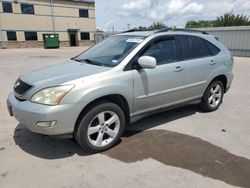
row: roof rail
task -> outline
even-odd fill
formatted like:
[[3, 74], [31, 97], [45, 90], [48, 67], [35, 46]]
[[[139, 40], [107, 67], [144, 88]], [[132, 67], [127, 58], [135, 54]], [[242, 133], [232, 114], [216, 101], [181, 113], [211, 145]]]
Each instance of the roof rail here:
[[135, 32], [139, 31], [141, 30], [133, 29], [129, 29], [131, 30], [123, 31], [122, 33]]
[[200, 30], [189, 29], [183, 28], [173, 28], [167, 27], [165, 28], [164, 28], [155, 32], [156, 33], [158, 33], [170, 31], [180, 31], [187, 32], [196, 33], [209, 34], [207, 32]]

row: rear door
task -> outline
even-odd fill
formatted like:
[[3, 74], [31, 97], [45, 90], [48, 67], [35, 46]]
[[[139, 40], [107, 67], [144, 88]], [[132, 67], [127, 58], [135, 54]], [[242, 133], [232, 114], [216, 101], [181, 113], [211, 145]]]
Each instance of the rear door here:
[[156, 58], [157, 62], [157, 65], [155, 69], [133, 69], [134, 83], [134, 115], [153, 110], [170, 105], [176, 103], [181, 100], [183, 96], [184, 74], [184, 70], [182, 66], [182, 62], [179, 62], [180, 53], [178, 44], [174, 36], [166, 36], [163, 38], [155, 39], [148, 44], [148, 46], [139, 53], [135, 59], [136, 63], [139, 57], [144, 56], [150, 56]]
[[198, 98], [202, 96], [206, 88], [207, 84], [207, 80], [213, 69], [213, 66], [215, 66], [216, 62], [215, 58], [212, 55], [205, 41], [206, 40], [199, 37], [190, 35], [179, 35], [178, 38], [180, 42], [181, 46], [182, 55], [184, 64], [185, 64], [185, 80], [184, 99], [186, 100]]

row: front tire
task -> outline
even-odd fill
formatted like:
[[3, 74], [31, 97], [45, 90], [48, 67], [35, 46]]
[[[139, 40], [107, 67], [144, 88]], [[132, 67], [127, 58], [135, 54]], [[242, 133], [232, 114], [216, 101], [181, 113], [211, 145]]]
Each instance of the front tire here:
[[211, 112], [217, 110], [222, 103], [224, 94], [224, 88], [223, 83], [219, 80], [215, 80], [217, 81], [214, 81], [209, 85], [204, 94], [202, 99], [201, 106], [202, 109], [207, 112]]
[[104, 151], [114, 146], [119, 140], [123, 132], [125, 125], [125, 118], [124, 113], [121, 108], [117, 105], [113, 103], [107, 101], [105, 102], [101, 102], [89, 108], [83, 116], [76, 131], [75, 136], [76, 141], [79, 143], [84, 150], [91, 153], [95, 153]]

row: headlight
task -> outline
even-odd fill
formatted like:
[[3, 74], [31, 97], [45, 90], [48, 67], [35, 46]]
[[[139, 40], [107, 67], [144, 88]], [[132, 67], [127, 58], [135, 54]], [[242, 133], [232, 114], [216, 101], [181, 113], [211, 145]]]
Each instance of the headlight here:
[[75, 85], [63, 85], [65, 86], [60, 86], [52, 87], [41, 90], [32, 96], [31, 101], [37, 103], [48, 105], [58, 105], [62, 99], [74, 86]]

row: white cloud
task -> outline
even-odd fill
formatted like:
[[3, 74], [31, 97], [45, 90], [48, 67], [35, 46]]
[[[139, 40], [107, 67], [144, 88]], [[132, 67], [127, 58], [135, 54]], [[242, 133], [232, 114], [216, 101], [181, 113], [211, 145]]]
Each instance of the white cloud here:
[[231, 11], [234, 7], [234, 3], [233, 3], [229, 1], [221, 1], [216, 3], [215, 1], [212, 3], [207, 3], [206, 5], [206, 9], [211, 11], [212, 12], [216, 14], [223, 14], [223, 13]]
[[238, 0], [234, 2], [233, 5], [232, 10], [235, 12], [247, 14], [249, 15], [250, 13], [250, 1], [248, 0]]
[[199, 13], [203, 10], [204, 6], [201, 4], [196, 3], [198, 2], [193, 2], [187, 5], [186, 6], [183, 10], [180, 11], [183, 13], [191, 13], [191, 14], [195, 13], [195, 14]]
[[200, 13], [203, 9], [205, 7], [201, 4], [196, 3], [198, 2], [191, 2], [188, 0], [172, 0], [168, 1], [164, 0], [136, 0], [138, 1], [133, 1], [124, 3], [119, 11], [119, 15], [133, 16], [140, 17], [144, 19], [148, 19], [152, 21], [164, 21], [178, 16], [182, 16], [186, 14], [196, 14]]
[[138, 10], [142, 10], [146, 8], [149, 8], [151, 5], [151, 0], [135, 0], [137, 1], [132, 1], [128, 3], [124, 3], [121, 7], [125, 10], [129, 11], [132, 10], [130, 11]]
[[167, 10], [169, 14], [174, 14], [179, 12], [184, 8], [185, 4], [186, 3], [182, 0], [171, 0], [170, 2], [166, 4], [167, 6]]
[[156, 10], [150, 10], [148, 15], [147, 13], [147, 15], [148, 17], [153, 20], [161, 20], [165, 19], [166, 14], [163, 12]]

